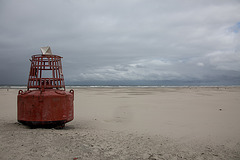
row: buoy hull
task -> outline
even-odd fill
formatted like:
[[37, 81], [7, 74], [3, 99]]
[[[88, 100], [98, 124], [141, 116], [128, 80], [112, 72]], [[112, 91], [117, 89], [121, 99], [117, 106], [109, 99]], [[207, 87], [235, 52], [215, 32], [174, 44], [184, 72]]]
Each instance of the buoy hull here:
[[31, 126], [61, 126], [68, 122], [72, 121], [74, 117], [74, 109], [73, 105], [74, 97], [74, 93], [72, 89], [70, 92], [66, 92], [62, 90], [52, 89], [46, 89], [45, 91], [37, 90], [32, 90], [24, 92], [19, 92], [18, 96], [17, 107], [17, 118], [20, 123]]

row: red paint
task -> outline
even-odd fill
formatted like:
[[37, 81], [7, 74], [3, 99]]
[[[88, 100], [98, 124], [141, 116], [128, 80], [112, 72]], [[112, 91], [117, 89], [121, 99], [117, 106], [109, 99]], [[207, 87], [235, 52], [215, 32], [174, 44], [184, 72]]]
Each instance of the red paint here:
[[[31, 60], [31, 64], [28, 83], [27, 91], [19, 90], [18, 97], [17, 107], [18, 111], [17, 116], [18, 121], [24, 124], [33, 126], [56, 125], [62, 125], [74, 119], [74, 110], [73, 105], [74, 97], [74, 93], [73, 89], [68, 92], [65, 91], [65, 87], [64, 80], [62, 72], [61, 57], [56, 55], [33, 55]], [[43, 77], [45, 71], [48, 71], [48, 77]]]

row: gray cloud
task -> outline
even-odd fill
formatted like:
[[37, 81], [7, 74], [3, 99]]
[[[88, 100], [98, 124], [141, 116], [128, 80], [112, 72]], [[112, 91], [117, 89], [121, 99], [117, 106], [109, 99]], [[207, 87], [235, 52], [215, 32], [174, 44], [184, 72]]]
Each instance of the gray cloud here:
[[117, 1], [105, 0], [101, 1], [93, 0], [43, 1], [38, 0], [34, 1], [24, 0], [20, 3], [15, 0], [0, 1], [0, 52], [1, 56], [0, 63], [0, 72], [2, 76], [0, 84], [22, 84], [26, 83], [29, 69], [29, 64], [28, 60], [32, 54], [36, 54], [40, 53], [40, 47], [50, 45], [52, 49], [53, 53], [63, 56], [64, 75], [68, 82], [74, 81], [91, 80], [150, 80], [193, 79], [209, 79], [209, 77], [240, 77], [240, 16], [238, 13], [240, 9], [240, 2], [237, 0], [216, 0], [210, 1], [200, 0], [191, 2], [184, 0], [183, 1], [171, 0], [164, 3], [153, 0], [125, 0]]

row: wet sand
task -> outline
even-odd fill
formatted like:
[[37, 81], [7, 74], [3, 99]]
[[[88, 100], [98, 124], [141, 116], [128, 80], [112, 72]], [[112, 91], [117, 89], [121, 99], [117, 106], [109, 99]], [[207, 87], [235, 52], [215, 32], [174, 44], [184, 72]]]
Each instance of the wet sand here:
[[75, 89], [75, 117], [73, 121], [66, 124], [65, 129], [41, 129], [43, 128], [32, 129], [17, 123], [16, 116], [17, 89], [0, 89], [0, 139], [0, 159], [60, 159], [64, 160], [79, 159], [87, 160], [102, 159], [148, 159], [152, 160], [157, 159], [172, 159], [176, 160], [187, 159], [194, 159], [198, 160], [205, 159], [223, 159], [240, 160], [240, 87], [173, 87], [171, 88], [79, 88]]

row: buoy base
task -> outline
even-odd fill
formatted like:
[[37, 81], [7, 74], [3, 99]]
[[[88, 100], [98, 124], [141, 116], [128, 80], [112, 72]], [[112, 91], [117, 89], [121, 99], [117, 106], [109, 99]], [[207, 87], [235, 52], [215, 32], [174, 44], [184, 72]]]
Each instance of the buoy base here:
[[65, 125], [66, 121], [26, 121], [18, 120], [18, 122], [22, 124], [30, 127], [31, 128], [52, 128], [61, 129], [65, 127]]
[[36, 128], [40, 127], [45, 128], [53, 128], [56, 126], [63, 126], [68, 122], [72, 121], [74, 117], [73, 106], [74, 95], [74, 91], [70, 89], [70, 93], [63, 90], [50, 89], [46, 89], [43, 93], [41, 90], [34, 90], [23, 92], [24, 91], [19, 91], [18, 98], [17, 112], [18, 110], [17, 118], [18, 122], [19, 122], [25, 125]]

